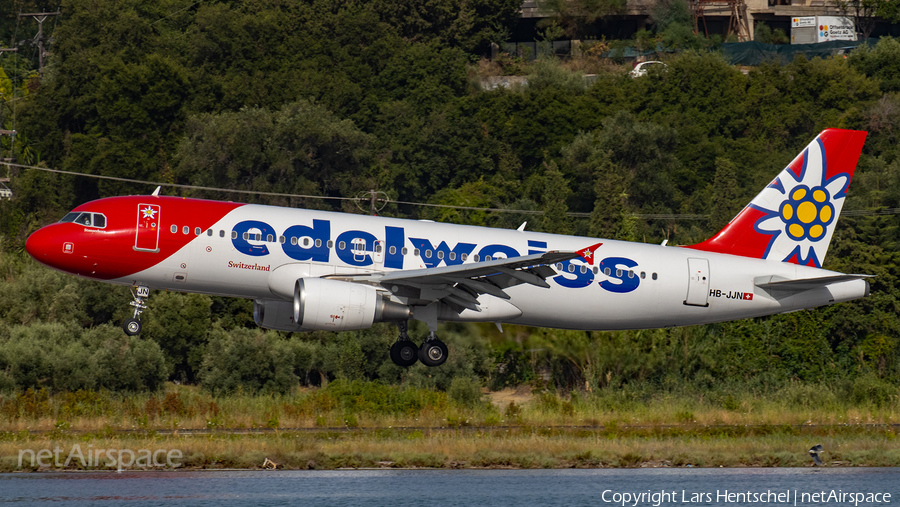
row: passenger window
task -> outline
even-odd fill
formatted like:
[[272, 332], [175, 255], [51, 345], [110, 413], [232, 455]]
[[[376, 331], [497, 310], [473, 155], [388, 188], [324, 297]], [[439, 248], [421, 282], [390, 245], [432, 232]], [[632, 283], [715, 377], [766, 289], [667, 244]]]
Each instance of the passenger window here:
[[213, 235], [213, 231], [212, 229], [208, 229], [207, 232], [207, 236], [212, 237]]
[[485, 261], [491, 261], [492, 259], [493, 258], [489, 255], [485, 257]]
[[598, 274], [599, 270], [600, 269], [596, 266], [593, 267], [593, 272], [595, 275]]
[[587, 272], [587, 266], [583, 265], [580, 267], [580, 271], [582, 274], [586, 274]]
[[298, 243], [298, 238], [296, 237], [291, 237], [291, 241], [290, 239], [292, 245], [297, 245]]
[[611, 269], [609, 268], [604, 268], [604, 273], [607, 277], [608, 276], [611, 274]]
[[303, 240], [303, 247], [307, 247], [309, 246], [310, 238], [306, 237], [304, 237]]
[[244, 232], [242, 237], [243, 237], [244, 240], [249, 240], [250, 237], [249, 232]]
[[392, 255], [395, 255], [396, 253], [396, 248], [395, 246], [391, 246], [389, 249], [389, 253]]
[[189, 234], [189, 227], [187, 226], [183, 226], [182, 231], [183, 234], [185, 235]]
[[255, 233], [255, 239], [256, 241], [260, 241], [262, 240], [262, 236], [261, 233], [257, 233], [256, 235]]
[[170, 229], [171, 233], [177, 233], [177, 226], [175, 225], [171, 225]]
[[414, 249], [413, 255], [416, 256], [420, 256], [420, 250], [418, 249]]
[[327, 243], [327, 248], [331, 249], [332, 247], [333, 249], [334, 244], [332, 240], [329, 240]]
[[222, 238], [226, 237], [225, 236], [225, 232], [224, 230], [220, 230], [219, 232], [219, 236]]
[[629, 270], [628, 273], [628, 277], [633, 279], [635, 274], [633, 270]]
[[101, 228], [105, 228], [106, 226], [106, 218], [104, 215], [95, 213], [93, 216], [94, 222], [94, 227]]
[[338, 249], [341, 250], [345, 250], [346, 248], [346, 243], [343, 241], [342, 241], [338, 243]]
[[474, 262], [479, 262], [480, 260], [480, 256], [479, 254], [475, 254], [473, 257]]
[[568, 267], [568, 271], [571, 273], [574, 273], [575, 271], [575, 265], [570, 263]]
[[444, 252], [440, 251], [436, 253], [438, 254], [437, 255], [438, 259], [443, 259], [444, 257]]
[[[466, 255], [468, 254], [463, 253], [460, 258], [461, 258], [462, 261], [466, 261], [468, 256]], [[453, 254], [451, 254], [451, 256], [455, 255]], [[452, 257], [451, 258], [452, 261]]]
[[286, 240], [285, 236], [280, 236], [279, 238], [279, 242], [280, 244], [284, 244]]
[[408, 254], [408, 249], [405, 247], [403, 247], [401, 251], [401, 253], [404, 257], [405, 256]]
[[268, 235], [267, 236], [267, 240], [265, 241], [272, 243], [270, 242], [274, 242], [274, 236], [270, 234]]
[[657, 273], [652, 273], [652, 280], [657, 280]]
[[617, 269], [616, 272], [616, 277], [621, 277], [622, 275], [622, 271], [621, 269]]
[[375, 251], [377, 253], [381, 253], [382, 251], [382, 247], [379, 243], [377, 246], [376, 244]]
[[456, 256], [456, 253], [454, 252], [450, 252], [449, 254], [449, 258], [451, 261], [455, 260]]
[[194, 230], [195, 236], [199, 236], [201, 233], [201, 228], [197, 227]]
[[425, 257], [427, 258], [431, 258], [432, 256], [432, 251], [429, 249], [425, 251]]
[[317, 248], [321, 247], [321, 243], [322, 244], [320, 239], [316, 239], [315, 241], [315, 245]]
[[231, 236], [232, 239], [237, 239], [238, 235], [236, 231], [232, 231]]

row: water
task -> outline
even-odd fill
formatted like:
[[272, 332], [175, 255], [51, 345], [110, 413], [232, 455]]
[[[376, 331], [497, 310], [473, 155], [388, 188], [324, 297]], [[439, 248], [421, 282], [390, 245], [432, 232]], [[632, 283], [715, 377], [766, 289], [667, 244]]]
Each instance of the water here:
[[[238, 505], [411, 506], [426, 505], [491, 507], [514, 505], [577, 506], [620, 505], [643, 506], [834, 505], [883, 505], [900, 503], [900, 468], [791, 469], [779, 468], [753, 469], [679, 469], [559, 470], [399, 470], [126, 472], [0, 474], [0, 504], [33, 505], [54, 503], [75, 506], [107, 505], [162, 506]], [[851, 493], [864, 497], [827, 497]]]

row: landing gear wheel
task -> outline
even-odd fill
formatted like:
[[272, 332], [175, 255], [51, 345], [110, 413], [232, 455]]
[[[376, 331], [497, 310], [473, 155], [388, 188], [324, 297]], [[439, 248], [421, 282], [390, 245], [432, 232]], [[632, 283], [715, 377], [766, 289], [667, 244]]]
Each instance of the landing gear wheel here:
[[393, 344], [390, 349], [390, 356], [392, 361], [397, 365], [403, 367], [409, 367], [416, 363], [418, 359], [418, 347], [411, 340], [400, 340]]
[[122, 325], [124, 331], [127, 335], [131, 336], [135, 336], [139, 334], [142, 328], [142, 325], [139, 319], [133, 318], [129, 318], [124, 321]]
[[440, 366], [447, 360], [448, 354], [448, 350], [445, 344], [435, 337], [432, 339], [426, 340], [421, 346], [418, 351], [419, 360], [427, 366], [432, 367]]

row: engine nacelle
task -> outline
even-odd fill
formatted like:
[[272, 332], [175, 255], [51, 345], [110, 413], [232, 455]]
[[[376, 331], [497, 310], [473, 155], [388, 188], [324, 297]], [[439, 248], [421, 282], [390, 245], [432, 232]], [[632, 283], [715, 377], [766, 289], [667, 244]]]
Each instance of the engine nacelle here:
[[[310, 277], [298, 279], [295, 283], [292, 307], [292, 324], [298, 330], [315, 330], [338, 331], [365, 329], [370, 327], [374, 322], [397, 321], [410, 319], [410, 310], [408, 306], [394, 302], [383, 296], [372, 286], [341, 281]], [[279, 315], [284, 311], [279, 304]]]
[[308, 331], [295, 324], [293, 317], [293, 301], [269, 300], [254, 300], [253, 315], [255, 323], [261, 328], [270, 329], [281, 331], [293, 332]]
[[390, 300], [382, 295], [372, 286], [319, 278], [301, 278], [296, 280], [293, 301], [272, 300], [254, 301], [254, 319], [257, 325], [263, 328], [294, 332], [318, 330], [339, 331], [366, 329], [376, 322], [401, 321], [411, 318], [410, 307]]

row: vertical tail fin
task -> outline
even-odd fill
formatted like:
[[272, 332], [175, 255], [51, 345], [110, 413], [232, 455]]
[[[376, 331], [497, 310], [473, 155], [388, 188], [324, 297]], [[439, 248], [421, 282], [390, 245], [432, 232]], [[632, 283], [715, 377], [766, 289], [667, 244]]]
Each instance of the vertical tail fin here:
[[867, 133], [863, 131], [828, 129], [820, 133], [793, 161], [724, 228], [706, 241], [687, 248], [820, 267], [824, 261], [847, 190], [854, 173]]

